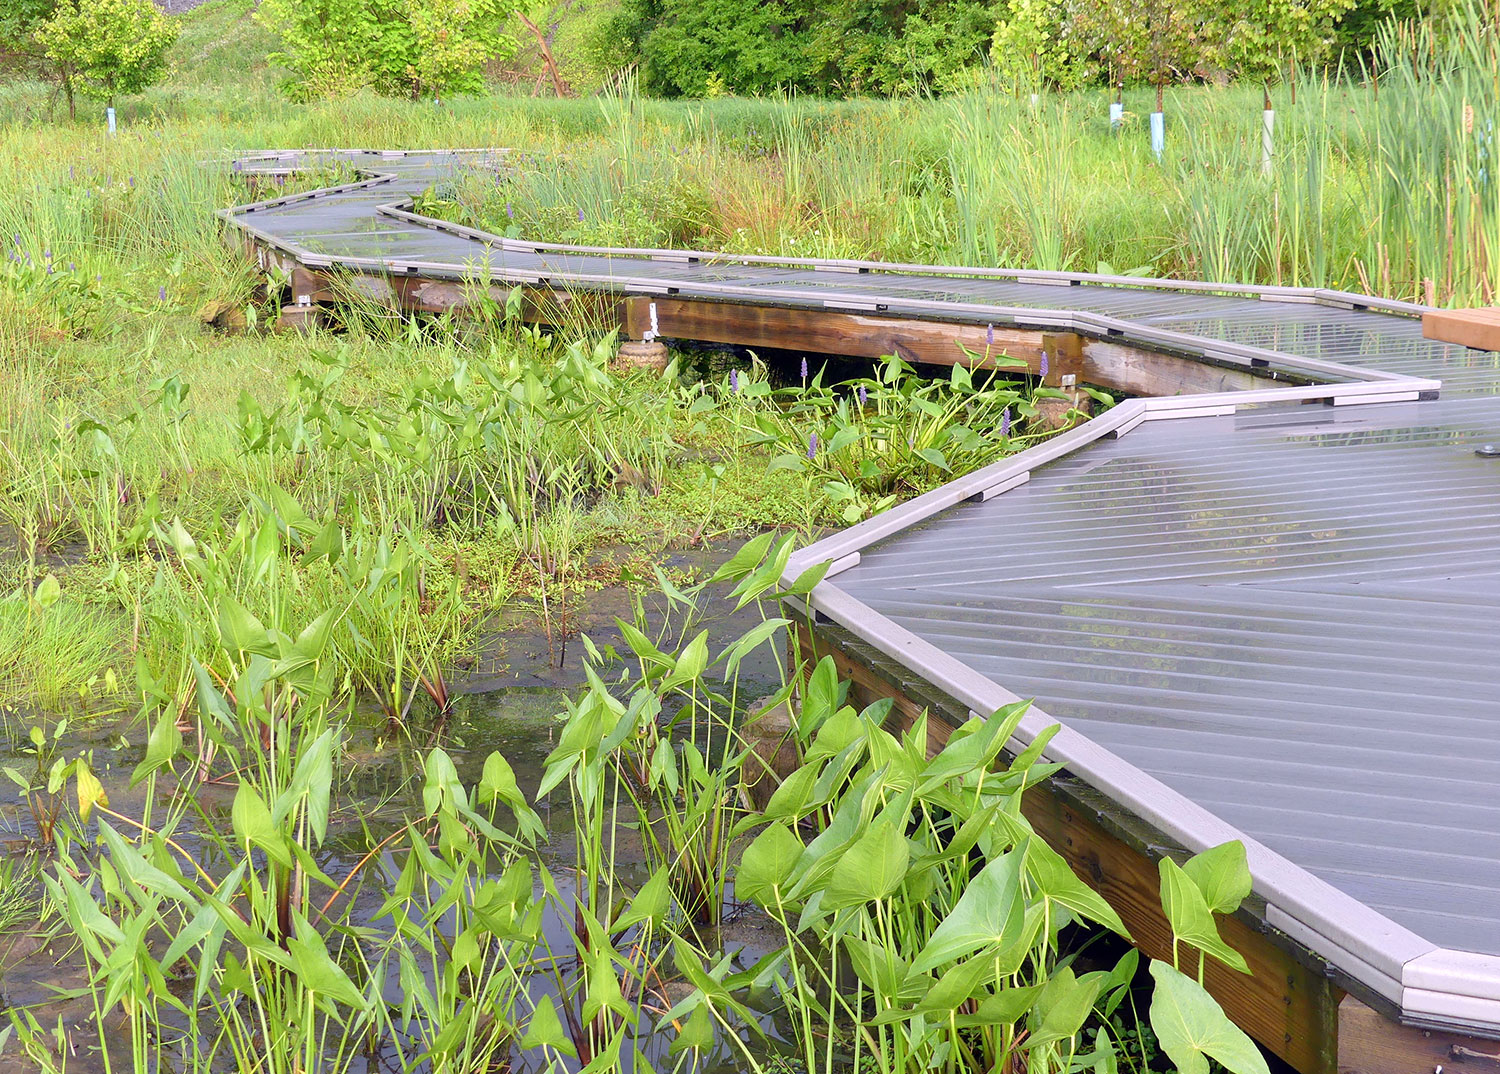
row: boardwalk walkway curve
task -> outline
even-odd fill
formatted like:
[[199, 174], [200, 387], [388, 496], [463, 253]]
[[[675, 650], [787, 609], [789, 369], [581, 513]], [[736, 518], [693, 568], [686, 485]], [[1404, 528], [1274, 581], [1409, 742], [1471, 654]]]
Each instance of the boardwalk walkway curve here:
[[1082, 426], [822, 541], [795, 556], [789, 574], [827, 558], [835, 562], [807, 605], [981, 714], [1021, 696], [1037, 698], [1018, 739], [1062, 721], [1047, 755], [1191, 850], [1243, 838], [1267, 922], [1328, 962], [1331, 972], [1409, 1023], [1500, 1037], [1500, 657], [1493, 638], [1500, 604], [1500, 461], [1476, 457], [1475, 446], [1500, 438], [1500, 356], [1423, 339], [1419, 306], [1318, 289], [1242, 287], [1056, 273], [574, 247], [494, 236], [413, 214], [411, 198], [464, 168], [504, 166], [504, 152], [311, 150], [244, 154], [231, 167], [266, 176], [340, 163], [360, 173], [356, 182], [222, 211], [253, 250], [316, 270], [400, 279], [467, 281], [1072, 332], [1266, 373], [1265, 385], [1231, 392], [1127, 400]]

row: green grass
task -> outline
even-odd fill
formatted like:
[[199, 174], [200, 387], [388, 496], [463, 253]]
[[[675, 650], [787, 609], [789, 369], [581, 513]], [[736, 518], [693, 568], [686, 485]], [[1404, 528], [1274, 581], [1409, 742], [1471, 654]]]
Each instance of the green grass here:
[[[846, 455], [796, 465], [813, 433], [827, 445], [845, 420], [824, 395], [732, 397], [722, 361], [707, 381], [612, 377], [587, 331], [568, 346], [503, 323], [416, 327], [367, 317], [339, 336], [224, 335], [202, 327], [199, 310], [227, 303], [263, 320], [276, 312], [255, 298], [262, 281], [225, 244], [211, 210], [250, 199], [248, 191], [205, 161], [257, 146], [512, 146], [525, 156], [504, 183], [479, 175], [431, 198], [440, 212], [499, 231], [594, 244], [676, 245], [744, 252], [1117, 271], [1254, 283], [1326, 286], [1455, 304], [1489, 301], [1500, 238], [1488, 126], [1498, 107], [1476, 27], [1460, 28], [1447, 45], [1391, 39], [1393, 55], [1449, 55], [1442, 77], [1397, 61], [1371, 86], [1308, 79], [1276, 89], [1278, 147], [1269, 176], [1261, 174], [1259, 89], [1192, 87], [1168, 93], [1168, 155], [1158, 164], [1145, 145], [1146, 94], [1128, 94], [1125, 129], [1109, 131], [1103, 92], [1027, 100], [983, 93], [940, 100], [644, 100], [629, 91], [564, 101], [495, 95], [432, 105], [364, 96], [297, 107], [276, 96], [267, 35], [251, 18], [249, 0], [216, 0], [184, 18], [169, 82], [121, 107], [122, 133], [109, 139], [95, 116], [68, 123], [37, 84], [0, 86], [0, 522], [5, 570], [25, 589], [58, 563], [67, 598], [138, 625], [151, 658], [169, 664], [213, 641], [213, 598], [179, 623], [158, 569], [176, 563], [163, 536], [172, 526], [223, 549], [282, 493], [313, 523], [343, 526], [350, 541], [405, 525], [424, 562], [420, 587], [459, 585], [461, 603], [437, 652], [459, 651], [485, 612], [585, 583], [595, 549], [625, 543], [651, 550], [778, 526], [806, 531], [843, 523], [943, 480], [949, 472], [883, 457], [871, 448], [910, 403], [910, 385], [887, 384]], [[298, 621], [297, 606], [340, 598], [338, 587], [291, 561], [286, 592], [248, 584], [234, 592], [259, 614]], [[417, 463], [337, 432], [338, 420], [397, 430], [431, 421]], [[428, 646], [421, 601], [398, 612], [376, 651]], [[958, 402], [950, 420], [992, 422], [1009, 397]], [[992, 438], [952, 464], [962, 470], [1017, 445]], [[284, 555], [294, 560], [311, 536], [281, 522]], [[501, 431], [481, 447], [456, 430], [470, 419]], [[94, 673], [37, 690], [51, 705]], [[528, 401], [501, 406], [478, 370]], [[266, 452], [246, 449], [254, 423], [275, 442]], [[367, 648], [348, 667], [371, 676], [379, 664]], [[881, 474], [859, 480], [861, 458]]]
[[113, 698], [123, 673], [124, 651], [129, 642], [130, 624], [122, 616], [78, 599], [64, 599], [44, 610], [36, 605], [26, 593], [14, 593], [0, 600], [0, 709], [21, 708], [53, 711], [100, 697]]

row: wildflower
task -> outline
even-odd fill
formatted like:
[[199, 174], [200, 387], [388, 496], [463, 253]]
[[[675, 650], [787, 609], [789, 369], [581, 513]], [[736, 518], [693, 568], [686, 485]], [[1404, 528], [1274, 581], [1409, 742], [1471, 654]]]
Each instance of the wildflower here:
[[730, 384], [732, 395], [738, 395], [740, 390], [738, 369], [732, 369], [730, 375]]
[[75, 178], [75, 166], [70, 165], [69, 172], [69, 179], [71, 183]]
[[1000, 433], [1002, 437], [1009, 437], [1011, 430], [1011, 423], [1012, 421], [1010, 408], [1008, 406], [1003, 409], [1001, 419]]
[[580, 207], [577, 211], [577, 218], [580, 223], [584, 221], [585, 217], [584, 210]]
[[814, 432], [809, 436], [808, 457], [809, 461], [815, 459], [818, 446], [818, 435]]
[[986, 347], [991, 347], [994, 343], [994, 331], [993, 324], [988, 324], [986, 328], [986, 333], [985, 337]]
[[158, 298], [159, 302], [165, 302], [167, 298], [167, 294], [165, 284], [159, 286], [159, 291]]
[[867, 388], [862, 384], [857, 387], [857, 396], [860, 407], [862, 408], [866, 405], [867, 399]]
[[807, 359], [805, 356], [801, 359], [800, 370], [801, 379], [805, 382], [808, 378], [809, 374], [809, 368]]
[[134, 188], [135, 184], [135, 177], [132, 175], [128, 177], [128, 187]]
[[70, 273], [76, 271], [76, 264], [72, 261], [67, 262], [67, 269]]
[[1047, 377], [1049, 369], [1049, 357], [1047, 352], [1043, 350], [1040, 357], [1039, 374], [1043, 378]]

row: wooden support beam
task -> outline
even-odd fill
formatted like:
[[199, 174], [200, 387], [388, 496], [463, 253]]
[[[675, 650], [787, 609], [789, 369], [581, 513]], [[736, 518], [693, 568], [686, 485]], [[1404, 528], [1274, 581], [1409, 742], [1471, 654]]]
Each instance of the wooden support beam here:
[[[1343, 994], [1322, 972], [1320, 963], [1271, 930], [1248, 908], [1218, 920], [1225, 939], [1244, 955], [1253, 972], [1244, 976], [1210, 961], [1204, 983], [1237, 1025], [1302, 1074], [1334, 1074], [1337, 1066], [1339, 1004]], [[1157, 859], [1165, 853], [1181, 854], [1116, 806], [1074, 779], [1059, 777], [1029, 791], [1021, 808], [1036, 831], [1069, 862], [1077, 874], [1116, 908], [1138, 947], [1148, 956], [1171, 961], [1171, 933], [1160, 905]], [[841, 677], [850, 680], [850, 702], [860, 708], [882, 698], [893, 698], [892, 725], [905, 728], [924, 710], [929, 714], [930, 748], [937, 750], [967, 710], [839, 627], [819, 625], [814, 633], [799, 624], [798, 641], [803, 661], [832, 656]], [[1196, 974], [1196, 964], [1189, 959], [1183, 971]]]
[[[942, 365], [971, 361], [963, 348], [976, 355], [1008, 356], [1021, 364], [975, 363], [1038, 376], [1042, 350], [1049, 352], [1048, 385], [1059, 386], [1063, 375], [1072, 373], [1078, 382], [1129, 395], [1164, 396], [1265, 387], [1267, 380], [1251, 372], [1065, 332], [994, 328], [992, 344], [984, 326], [810, 309], [773, 307], [677, 298], [623, 297], [608, 293], [527, 287], [524, 321], [562, 326], [576, 322], [620, 326], [626, 339], [641, 339], [651, 327], [650, 309], [655, 304], [657, 333], [665, 338], [867, 358], [898, 354], [910, 361]], [[245, 254], [264, 268], [279, 268], [291, 275], [294, 294], [306, 294], [314, 304], [347, 301], [351, 293], [410, 311], [441, 313], [464, 308], [479, 292], [502, 304], [512, 288], [506, 284], [481, 285], [413, 276], [335, 273], [305, 268], [285, 253], [253, 239], [245, 245]]]
[[1338, 1074], [1432, 1074], [1440, 1070], [1455, 1074], [1500, 1074], [1500, 1041], [1482, 1039], [1441, 1031], [1420, 1029], [1395, 1023], [1352, 997], [1346, 996], [1340, 1006], [1338, 1016]]
[[1049, 385], [1058, 386], [1064, 374], [1073, 373], [1078, 381], [1130, 395], [1161, 396], [1265, 387], [1268, 380], [1244, 369], [1224, 368], [1190, 358], [1159, 354], [1125, 344], [1079, 336], [1074, 333], [995, 328], [991, 346], [984, 326], [806, 309], [755, 306], [682, 299], [633, 297], [625, 300], [625, 335], [639, 339], [650, 327], [650, 305], [656, 304], [657, 333], [667, 338], [874, 358], [897, 352], [909, 360], [946, 366], [969, 360], [960, 344], [975, 354], [1005, 354], [1025, 364], [1005, 367], [1037, 376], [1043, 349], [1049, 351]]
[[[994, 344], [987, 344], [987, 327], [817, 310], [668, 298], [632, 297], [626, 300], [626, 335], [638, 339], [651, 328], [650, 307], [656, 305], [656, 332], [664, 338], [726, 343], [744, 346], [874, 358], [897, 353], [909, 361], [948, 365], [969, 361], [959, 343], [975, 354], [1008, 355], [1026, 365], [1008, 363], [1003, 367], [1035, 373], [1039, 370], [1042, 333], [1004, 328], [993, 328]], [[980, 361], [975, 366], [994, 365]]]
[[1449, 310], [1429, 310], [1422, 315], [1423, 337], [1486, 351], [1500, 351], [1500, 307]]
[[1135, 396], [1151, 397], [1247, 390], [1268, 387], [1269, 380], [1245, 369], [1220, 366], [1194, 359], [1160, 354], [1132, 346], [1103, 340], [1083, 338], [1083, 367], [1079, 381]]

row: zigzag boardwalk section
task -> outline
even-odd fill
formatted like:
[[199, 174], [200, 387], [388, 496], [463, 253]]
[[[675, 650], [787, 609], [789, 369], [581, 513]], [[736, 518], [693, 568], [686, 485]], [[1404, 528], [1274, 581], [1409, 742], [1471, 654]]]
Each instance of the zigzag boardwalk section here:
[[1249, 977], [1209, 968], [1206, 983], [1233, 1018], [1268, 1049], [1302, 1072], [1500, 1071], [1500, 654], [1493, 639], [1500, 602], [1500, 463], [1482, 449], [1500, 441], [1500, 358], [1483, 316], [1456, 319], [1422, 307], [1327, 290], [1244, 287], [993, 269], [586, 248], [493, 236], [413, 214], [412, 197], [466, 169], [511, 167], [502, 151], [318, 151], [246, 154], [231, 166], [265, 177], [338, 164], [359, 176], [351, 183], [224, 211], [248, 257], [290, 276], [296, 311], [357, 296], [409, 311], [442, 312], [524, 291], [526, 317], [555, 323], [579, 315], [618, 325], [626, 335], [944, 363], [1003, 353], [1054, 384], [1091, 383], [1131, 396], [1094, 420], [817, 543], [794, 557], [788, 575], [827, 559], [829, 576], [798, 605], [803, 656], [833, 655], [861, 702], [890, 696], [897, 722], [928, 710], [933, 736], [1023, 696], [1035, 701], [1011, 748], [1061, 722], [1045, 753], [1066, 771], [1027, 800], [1029, 820], [1120, 913], [1145, 952], [1170, 955], [1156, 888], [1156, 859], [1243, 840], [1256, 882], [1252, 899], [1223, 929], [1253, 967]]

